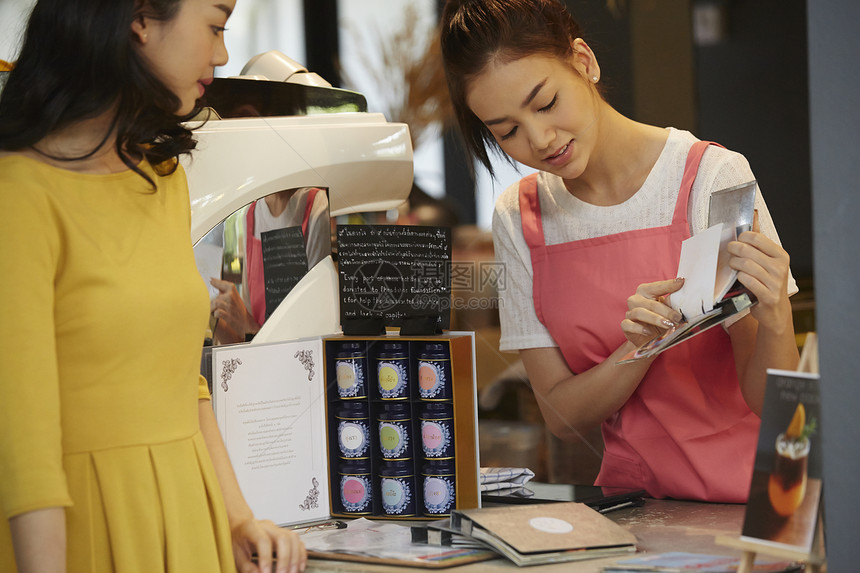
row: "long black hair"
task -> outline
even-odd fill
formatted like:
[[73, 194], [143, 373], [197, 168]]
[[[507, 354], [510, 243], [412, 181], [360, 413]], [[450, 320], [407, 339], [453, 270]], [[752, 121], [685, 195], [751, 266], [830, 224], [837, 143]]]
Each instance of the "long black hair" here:
[[[176, 15], [183, 0], [39, 0], [33, 10], [27, 26], [21, 51], [0, 98], [0, 149], [10, 151], [31, 148], [44, 137], [75, 122], [96, 117], [109, 110], [115, 110], [112, 129], [116, 132], [115, 148], [124, 164], [153, 183], [136, 165], [135, 159], [145, 158], [163, 176], [176, 170], [178, 156], [196, 147], [191, 132], [181, 123], [197, 113], [199, 108], [184, 117], [176, 117], [175, 112], [182, 103], [151, 71], [136, 49], [131, 25], [135, 18], [144, 17], [167, 21]], [[57, 160], [77, 160], [89, 157], [102, 147], [110, 134], [110, 129], [101, 144], [80, 157], [51, 157]]]
[[492, 149], [504, 156], [497, 142], [485, 125], [474, 115], [465, 100], [469, 82], [484, 71], [491, 62], [510, 62], [526, 56], [537, 54], [565, 58], [572, 54], [572, 42], [581, 36], [580, 27], [559, 0], [448, 0], [443, 10], [441, 22], [441, 44], [447, 82], [455, 115], [469, 154], [478, 159], [492, 176], [493, 171], [487, 149]]

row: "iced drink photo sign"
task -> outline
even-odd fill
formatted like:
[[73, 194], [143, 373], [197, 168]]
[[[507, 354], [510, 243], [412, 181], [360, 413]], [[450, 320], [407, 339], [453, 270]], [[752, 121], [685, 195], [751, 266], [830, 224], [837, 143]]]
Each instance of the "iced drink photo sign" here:
[[742, 530], [742, 540], [753, 540], [769, 546], [807, 553], [811, 550], [818, 518], [822, 483], [822, 440], [818, 374], [774, 370], [769, 370], [760, 431], [748, 503]]

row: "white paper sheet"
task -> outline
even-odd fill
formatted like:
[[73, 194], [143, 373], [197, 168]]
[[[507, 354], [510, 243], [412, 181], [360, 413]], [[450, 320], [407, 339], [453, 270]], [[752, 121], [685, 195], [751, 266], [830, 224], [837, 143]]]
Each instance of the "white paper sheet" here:
[[670, 305], [675, 309], [680, 311], [688, 321], [693, 319], [713, 309], [717, 265], [723, 229], [723, 224], [720, 223], [683, 241], [682, 246], [677, 276], [685, 278], [685, 282], [681, 289], [669, 297]]
[[213, 395], [217, 420], [243, 494], [258, 519], [270, 519], [280, 526], [330, 517], [325, 417], [322, 340], [315, 338], [281, 343], [219, 347], [213, 350]]

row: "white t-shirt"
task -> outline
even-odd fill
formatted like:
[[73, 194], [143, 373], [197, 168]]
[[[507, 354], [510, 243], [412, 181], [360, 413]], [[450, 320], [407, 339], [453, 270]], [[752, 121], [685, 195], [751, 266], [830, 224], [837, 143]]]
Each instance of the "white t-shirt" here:
[[[565, 187], [560, 177], [544, 172], [539, 173], [537, 182], [544, 236], [548, 246], [640, 229], [667, 226], [671, 222], [689, 149], [697, 140], [690, 132], [669, 128], [669, 135], [664, 148], [641, 188], [625, 202], [611, 206], [598, 206], [578, 200]], [[523, 235], [517, 182], [506, 189], [496, 203], [493, 221], [493, 232], [496, 261], [504, 265], [504, 279], [499, 285], [501, 332], [500, 349], [504, 351], [557, 346], [547, 329], [537, 318], [533, 300], [533, 275], [530, 252]], [[688, 206], [688, 217], [693, 235], [707, 228], [709, 198], [712, 192], [753, 180], [754, 176], [747, 161], [741, 154], [710, 145], [703, 155]], [[758, 214], [761, 232], [779, 244], [779, 238], [761, 193], [757, 188], [755, 204]], [[794, 278], [790, 275], [787, 287], [790, 295], [798, 291]]]

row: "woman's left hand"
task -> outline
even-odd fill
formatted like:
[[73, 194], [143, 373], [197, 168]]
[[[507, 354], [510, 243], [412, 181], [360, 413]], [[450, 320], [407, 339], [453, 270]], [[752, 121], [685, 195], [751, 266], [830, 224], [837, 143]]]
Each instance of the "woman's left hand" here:
[[[271, 573], [274, 560], [277, 573], [297, 573], [305, 570], [307, 562], [307, 552], [298, 534], [290, 530], [281, 528], [268, 520], [258, 520], [251, 518], [243, 521], [232, 528], [233, 550], [238, 573]], [[251, 559], [256, 553], [257, 559], [256, 563]]]
[[738, 270], [738, 280], [753, 293], [759, 302], [751, 308], [751, 313], [758, 322], [760, 327], [776, 330], [784, 328], [787, 316], [791, 316], [791, 308], [787, 292], [787, 283], [789, 275], [789, 255], [782, 247], [763, 234], [757, 232], [757, 224], [754, 231], [741, 233], [737, 241], [729, 242], [728, 251], [731, 256], [729, 263], [732, 268]]

